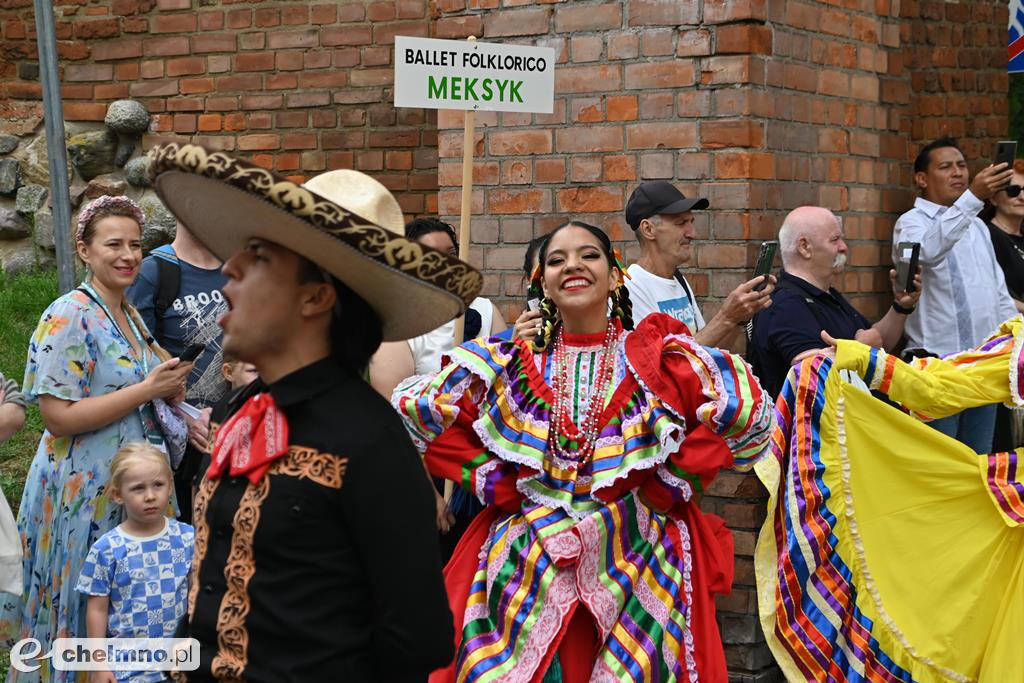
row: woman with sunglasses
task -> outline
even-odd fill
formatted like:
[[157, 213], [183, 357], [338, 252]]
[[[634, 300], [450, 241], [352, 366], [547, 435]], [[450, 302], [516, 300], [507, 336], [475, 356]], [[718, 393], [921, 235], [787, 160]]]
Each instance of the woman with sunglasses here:
[[448, 668], [431, 676], [432, 683], [510, 681], [533, 683], [601, 681], [725, 681], [726, 663], [715, 618], [714, 594], [728, 590], [732, 577], [732, 539], [721, 518], [700, 512], [695, 499], [722, 468], [748, 469], [764, 454], [772, 421], [772, 404], [739, 356], [697, 344], [682, 324], [663, 314], [651, 314], [633, 331], [629, 295], [623, 283], [623, 267], [603, 230], [574, 220], [556, 229], [542, 246], [534, 283], [542, 293], [540, 329], [530, 340], [473, 340], [453, 350], [440, 374], [420, 376], [398, 386], [392, 398], [433, 474], [458, 482], [487, 506], [468, 528], [444, 571], [449, 600], [457, 624], [458, 655]]
[[[988, 227], [997, 262], [1003, 271], [1008, 291], [1018, 311], [1024, 313], [1024, 236], [1022, 232], [1024, 217], [1024, 159], [1019, 159], [1014, 162], [1011, 184], [993, 195], [979, 215]], [[1000, 405], [997, 409], [993, 446], [993, 452], [1009, 451], [1024, 442], [1024, 417], [1019, 412]]]

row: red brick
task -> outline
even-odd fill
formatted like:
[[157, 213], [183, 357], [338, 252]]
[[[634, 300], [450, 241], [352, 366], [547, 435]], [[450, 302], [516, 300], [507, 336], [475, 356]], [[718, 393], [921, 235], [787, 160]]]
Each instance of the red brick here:
[[343, 23], [360, 22], [365, 20], [365, 7], [363, 3], [359, 2], [347, 3], [349, 4], [340, 5], [337, 9], [337, 23]]
[[420, 142], [418, 131], [376, 131], [370, 132], [368, 143], [370, 147], [416, 147]]
[[636, 120], [638, 115], [638, 98], [634, 95], [616, 95], [607, 97], [606, 102], [607, 119], [610, 121], [625, 121]]
[[629, 26], [664, 26], [693, 25], [699, 23], [700, 13], [699, 4], [695, 2], [681, 2], [677, 0], [628, 0]]
[[544, 159], [535, 161], [535, 182], [540, 183], [555, 183], [564, 182], [565, 178], [565, 159]]
[[294, 26], [306, 24], [309, 20], [309, 8], [304, 5], [285, 6], [282, 10], [282, 24]]
[[107, 81], [113, 78], [114, 67], [110, 64], [85, 64], [77, 65], [73, 64], [65, 67], [64, 77], [66, 81], [74, 82], [89, 81]]
[[489, 139], [488, 143], [489, 153], [493, 155], [523, 155], [548, 154], [552, 152], [551, 131], [541, 130], [524, 130], [522, 131], [494, 131], [489, 133]]
[[249, 28], [252, 24], [252, 9], [234, 9], [227, 12], [227, 23], [228, 27], [234, 29]]
[[148, 13], [154, 6], [156, 0], [112, 0], [111, 8], [114, 15], [125, 16]]
[[331, 97], [329, 93], [294, 93], [287, 95], [286, 106], [290, 108], [307, 107], [315, 107], [330, 105]]
[[165, 64], [162, 60], [146, 60], [141, 63], [140, 68], [141, 77], [146, 79], [163, 77]]
[[242, 110], [253, 110], [276, 109], [280, 107], [282, 103], [282, 95], [276, 94], [260, 94], [258, 95], [246, 95], [241, 97], [240, 103]]
[[201, 34], [191, 37], [191, 47], [193, 53], [232, 52], [237, 51], [237, 37], [233, 34]]
[[166, 74], [169, 76], [194, 75], [200, 74], [205, 71], [206, 64], [204, 59], [199, 57], [181, 57], [183, 58], [170, 59], [166, 61]]
[[254, 17], [254, 23], [256, 27], [264, 28], [277, 26], [280, 25], [280, 10], [276, 8], [260, 8], [255, 10]]
[[391, 64], [391, 49], [385, 45], [381, 47], [366, 47], [362, 48], [362, 62], [363, 66], [379, 66]]
[[332, 110], [316, 109], [312, 111], [312, 126], [318, 128], [334, 128], [337, 124], [337, 113]]
[[674, 39], [677, 32], [673, 29], [646, 29], [641, 38], [641, 52], [643, 56], [662, 56], [674, 54]]
[[701, 83], [706, 85], [740, 83], [764, 83], [764, 61], [745, 56], [717, 56], [706, 59], [702, 61]]
[[222, 30], [224, 27], [224, 12], [206, 12], [199, 14], [198, 22], [200, 31]]
[[122, 21], [122, 31], [127, 34], [132, 33], [148, 33], [149, 29], [148, 19], [141, 17], [125, 17]]
[[94, 89], [94, 93], [93, 97], [97, 100], [106, 100], [121, 99], [129, 97], [129, 83], [119, 83], [97, 84]]
[[[488, 206], [492, 214], [515, 214], [546, 213], [551, 211], [552, 207], [550, 191], [530, 188], [519, 190], [496, 189], [487, 191]], [[521, 249], [514, 249], [519, 253], [520, 263], [522, 258]], [[501, 248], [492, 250], [500, 253]]]
[[90, 54], [90, 50], [84, 41], [59, 41], [57, 45], [58, 56], [62, 59], [69, 60], [79, 60], [86, 59]]
[[265, 87], [269, 90], [283, 90], [287, 89], [292, 90], [298, 87], [298, 76], [294, 73], [284, 73], [282, 74], [267, 74], [265, 82]]
[[700, 133], [701, 147], [708, 148], [739, 147], [760, 147], [763, 142], [763, 133], [762, 124], [748, 119], [740, 120], [720, 120], [704, 119], [701, 123]]
[[193, 94], [213, 92], [215, 88], [214, 79], [207, 77], [208, 78], [182, 79], [179, 82], [179, 87], [181, 94]]
[[715, 171], [716, 177], [722, 179], [737, 178], [774, 179], [774, 155], [769, 153], [745, 153], [722, 153], [715, 155]]
[[747, 54], [751, 53], [764, 54], [772, 54], [772, 30], [768, 26], [749, 24], [734, 24], [719, 27], [716, 32], [715, 39], [715, 50], [717, 54]]
[[483, 18], [479, 15], [466, 15], [468, 16], [448, 17], [443, 17], [437, 20], [434, 24], [434, 36], [442, 39], [465, 38], [469, 36], [481, 36], [483, 29]]
[[261, 32], [255, 32], [251, 33], [244, 33], [239, 36], [239, 48], [243, 50], [261, 50], [265, 48], [266, 38], [266, 34]]
[[337, 19], [337, 6], [333, 4], [322, 4], [311, 6], [311, 24], [329, 24], [334, 23]]
[[704, 0], [703, 7], [703, 20], [705, 24], [714, 24], [752, 20], [764, 21], [767, 17], [765, 0]]
[[189, 55], [189, 39], [184, 36], [168, 36], [170, 37], [147, 38], [143, 44], [143, 51], [146, 56], [154, 56], [159, 57], [164, 56]]
[[691, 62], [679, 60], [672, 61], [627, 65], [625, 71], [625, 89], [645, 89], [670, 88], [692, 86], [695, 82], [695, 72]]
[[298, 153], [281, 153], [276, 155], [275, 156], [275, 170], [280, 171], [293, 171], [301, 169], [300, 156]]
[[238, 137], [238, 149], [245, 151], [262, 150], [272, 150], [280, 148], [280, 136], [276, 134], [252, 134]]
[[275, 69], [275, 54], [268, 52], [264, 53], [242, 53], [237, 55], [235, 59], [235, 70], [240, 72], [263, 71], [269, 71]]
[[557, 206], [559, 211], [591, 213], [602, 212], [617, 212], [622, 210], [623, 202], [623, 188], [616, 186], [607, 187], [578, 187], [562, 189], [557, 192]]
[[373, 41], [372, 29], [368, 26], [329, 26], [320, 29], [320, 41], [322, 46], [355, 45], [362, 45], [371, 44]]
[[136, 80], [140, 78], [140, 65], [137, 63], [120, 63], [114, 66], [115, 79], [127, 81]]
[[586, 183], [599, 181], [601, 177], [602, 171], [601, 157], [597, 156], [586, 156], [578, 155], [571, 158], [570, 171], [570, 181], [573, 183]]
[[134, 97], [166, 97], [178, 94], [178, 85], [177, 81], [145, 81], [140, 83], [134, 83], [130, 84], [130, 94]]
[[373, 22], [392, 21], [396, 16], [396, 8], [394, 2], [372, 2], [367, 5], [366, 12], [366, 20]]
[[163, 11], [174, 10], [191, 9], [192, 5], [192, 0], [157, 0], [157, 5], [158, 9]]
[[67, 102], [63, 108], [65, 119], [72, 121], [103, 121], [106, 114], [107, 105], [102, 103], [89, 103]]
[[556, 10], [555, 17], [555, 31], [559, 33], [570, 33], [588, 31], [606, 30], [620, 28], [622, 24], [622, 5], [616, 2], [599, 5], [585, 5], [581, 6], [563, 5]]
[[186, 134], [195, 133], [197, 129], [197, 116], [194, 114], [175, 114], [173, 122], [173, 130], [175, 133]]
[[427, 37], [428, 33], [428, 26], [423, 22], [392, 22], [394, 23], [379, 24], [373, 25], [373, 43], [380, 45], [389, 45], [394, 43], [395, 35]]
[[232, 75], [216, 78], [217, 88], [219, 92], [227, 92], [239, 90], [258, 90], [262, 88], [262, 77], [258, 74], [244, 74], [240, 75]]
[[178, 97], [167, 100], [167, 110], [174, 112], [199, 111], [203, 110], [205, 106], [203, 99], [199, 98], [193, 98]]
[[118, 19], [105, 19], [74, 23], [74, 35], [76, 38], [87, 39], [104, 38], [117, 37], [120, 33], [120, 25]]
[[224, 130], [235, 131], [244, 130], [246, 126], [245, 114], [234, 112], [224, 115], [223, 126]]
[[636, 158], [632, 156], [615, 156], [607, 155], [602, 158], [604, 179], [607, 181], [631, 181], [636, 180], [637, 175]]
[[[303, 72], [298, 75], [299, 87], [304, 88], [340, 88], [348, 85], [349, 72], [345, 71], [325, 71], [323, 72]], [[352, 72], [354, 78], [357, 72]]]
[[317, 29], [308, 29], [300, 31], [285, 31], [269, 32], [267, 40], [268, 48], [273, 49], [306, 48], [318, 47], [319, 43], [319, 34]]
[[143, 52], [141, 39], [124, 39], [116, 41], [106, 41], [97, 43], [91, 46], [91, 51], [92, 57], [95, 61], [99, 61], [134, 58], [141, 57]]
[[588, 66], [555, 68], [555, 93], [598, 92], [614, 91], [619, 89], [621, 82], [621, 68], [617, 65], [602, 65], [598, 66]]
[[398, 0], [398, 17], [402, 19], [424, 18], [427, 3], [422, 0]]
[[623, 150], [623, 129], [619, 126], [576, 126], [572, 128], [559, 129], [555, 130], [555, 148], [557, 152], [614, 152]]
[[288, 133], [283, 136], [283, 149], [315, 149], [317, 146], [317, 138], [316, 134], [310, 133]]
[[[90, 84], [78, 83], [69, 83], [61, 85], [61, 96], [65, 99], [94, 99], [94, 86]], [[7, 86], [31, 87], [31, 97], [25, 97], [25, 99], [40, 97], [42, 92], [41, 85], [32, 83], [11, 83]], [[127, 84], [123, 84], [125, 93], [127, 91]], [[24, 96], [18, 95], [19, 100]], [[9, 93], [9, 96], [13, 97], [13, 93]]]
[[585, 36], [575, 36], [570, 39], [570, 50], [573, 62], [589, 62], [598, 61], [601, 57], [604, 47], [604, 42], [602, 36], [598, 35], [589, 35]]
[[572, 100], [570, 111], [570, 120], [574, 122], [581, 122], [588, 123], [604, 121], [604, 113], [601, 100], [598, 96], [591, 98], [576, 98]]
[[846, 97], [850, 95], [849, 80], [848, 74], [833, 70], [822, 70], [818, 72], [818, 91], [823, 94], [842, 97]]
[[845, 154], [849, 152], [848, 134], [846, 130], [839, 129], [822, 128], [817, 130], [818, 140], [818, 146], [817, 148], [819, 152]]
[[484, 16], [484, 36], [489, 37], [535, 35], [548, 33], [550, 21], [550, 10], [546, 8], [533, 8], [531, 9], [495, 11], [489, 12]]
[[623, 33], [608, 36], [608, 59], [631, 59], [637, 57], [639, 53], [639, 38], [636, 34], [630, 33]]
[[323, 149], [361, 148], [364, 147], [364, 135], [362, 131], [347, 131], [343, 132], [335, 131], [321, 133], [321, 145]]
[[658, 148], [662, 147], [671, 149], [695, 147], [697, 142], [696, 123], [692, 122], [679, 122], [665, 123], [650, 122], [639, 124], [632, 124], [627, 127], [627, 149], [634, 149]]
[[284, 111], [275, 113], [275, 125], [279, 128], [304, 128], [308, 126], [309, 120], [309, 113], [306, 111]]
[[170, 33], [195, 32], [197, 28], [197, 18], [195, 14], [175, 14], [171, 15], [160, 15], [152, 18], [150, 25], [150, 32], [155, 34], [164, 33]]

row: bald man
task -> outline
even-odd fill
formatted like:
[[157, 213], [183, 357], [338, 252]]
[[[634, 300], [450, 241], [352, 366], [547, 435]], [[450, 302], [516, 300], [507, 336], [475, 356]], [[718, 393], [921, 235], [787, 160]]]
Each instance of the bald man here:
[[787, 215], [778, 234], [783, 270], [779, 275], [771, 307], [755, 315], [751, 344], [755, 367], [765, 389], [775, 395], [779, 392], [791, 365], [827, 346], [820, 336], [824, 329], [834, 338], [853, 339], [890, 350], [900, 341], [907, 317], [913, 311], [920, 294], [920, 278], [916, 278], [917, 287], [915, 293], [906, 293], [896, 282], [896, 270], [889, 271], [893, 286], [894, 304], [881, 319], [872, 326], [834, 287], [845, 267], [847, 250], [840, 221], [830, 210], [820, 207], [800, 207]]

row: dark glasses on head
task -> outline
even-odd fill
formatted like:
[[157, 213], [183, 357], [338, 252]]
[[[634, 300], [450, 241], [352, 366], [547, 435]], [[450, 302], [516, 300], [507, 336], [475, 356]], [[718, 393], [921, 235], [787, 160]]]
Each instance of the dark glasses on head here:
[[1003, 190], [1009, 198], [1014, 198], [1021, 194], [1022, 190], [1024, 190], [1023, 186], [1012, 184], [1004, 188]]

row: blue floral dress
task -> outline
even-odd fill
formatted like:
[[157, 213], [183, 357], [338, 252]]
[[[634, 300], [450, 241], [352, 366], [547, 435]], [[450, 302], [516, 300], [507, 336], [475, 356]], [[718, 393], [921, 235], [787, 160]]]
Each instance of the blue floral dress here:
[[[45, 654], [55, 638], [86, 636], [85, 600], [74, 588], [91, 545], [120, 522], [123, 513], [107, 492], [110, 460], [120, 447], [129, 442], [146, 440], [146, 434], [157, 430], [150, 410], [139, 409], [93, 432], [57, 438], [45, 430], [29, 471], [18, 515], [18, 526], [24, 548], [24, 589], [20, 599], [8, 595], [0, 611], [0, 634], [15, 641], [30, 637], [39, 641]], [[107, 394], [144, 380], [145, 373], [160, 361], [144, 344], [145, 363], [138, 361], [129, 343], [100, 305], [83, 292], [75, 290], [55, 300], [44, 312], [30, 342], [23, 392], [34, 403], [44, 394], [71, 401]], [[9, 680], [74, 681], [76, 673], [55, 671], [46, 659], [38, 671], [28, 674], [11, 670]]]

